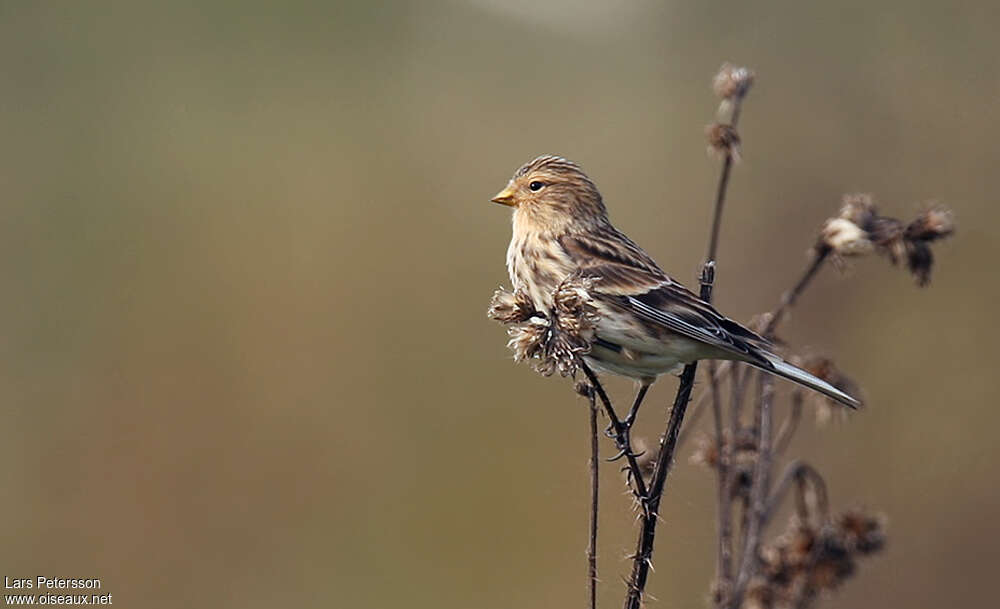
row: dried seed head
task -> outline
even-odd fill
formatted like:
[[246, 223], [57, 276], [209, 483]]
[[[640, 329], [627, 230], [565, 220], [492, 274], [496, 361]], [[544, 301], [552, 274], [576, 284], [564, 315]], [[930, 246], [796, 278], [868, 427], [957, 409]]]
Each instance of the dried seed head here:
[[745, 67], [739, 67], [725, 62], [721, 67], [719, 71], [713, 79], [713, 89], [716, 95], [725, 100], [731, 100], [744, 97], [753, 83], [755, 76], [754, 72]]
[[572, 277], [562, 282], [553, 293], [553, 307], [548, 315], [535, 311], [529, 298], [522, 293], [511, 293], [501, 289], [494, 294], [489, 313], [489, 317], [508, 325], [508, 346], [514, 353], [514, 361], [536, 360], [535, 369], [546, 377], [558, 371], [562, 376], [574, 376], [579, 366], [579, 357], [589, 352], [599, 314], [589, 294], [595, 280], [587, 278]]
[[932, 241], [949, 236], [954, 232], [954, 221], [952, 212], [940, 205], [931, 206], [910, 224], [905, 225], [897, 219], [879, 215], [871, 196], [867, 194], [850, 194], [845, 196], [838, 217], [827, 220], [822, 229], [814, 251], [814, 255], [833, 254], [832, 261], [841, 266], [845, 257], [865, 255], [873, 250], [885, 255], [894, 266], [905, 260], [908, 268], [917, 280], [918, 286], [928, 285], [933, 264], [933, 255], [928, 245]]
[[741, 153], [740, 143], [741, 144], [740, 136], [735, 128], [730, 125], [722, 123], [714, 123], [707, 126], [705, 130], [707, 140], [709, 145], [708, 150], [709, 154], [713, 154], [721, 158], [731, 156], [735, 162], [739, 162]]
[[594, 330], [600, 318], [595, 305], [589, 294], [595, 281], [590, 278], [578, 278], [574, 277], [563, 281], [557, 288], [553, 295], [553, 312], [558, 329], [575, 343], [580, 343], [589, 350], [589, 345], [593, 339]]
[[913, 241], [932, 241], [952, 235], [955, 229], [952, 211], [940, 205], [935, 205], [928, 208], [906, 227], [905, 234], [907, 239]]
[[865, 231], [859, 226], [850, 220], [839, 217], [827, 220], [822, 229], [817, 247], [818, 251], [829, 251], [843, 257], [860, 256], [870, 253], [873, 249], [873, 245]]
[[523, 291], [512, 292], [500, 287], [494, 294], [488, 310], [488, 317], [503, 324], [519, 323], [528, 321], [536, 312], [529, 296]]
[[903, 225], [898, 219], [884, 217], [874, 217], [869, 223], [867, 230], [873, 243], [879, 251], [887, 256], [893, 265], [897, 265], [905, 253], [905, 245], [903, 239]]
[[923, 287], [927, 286], [930, 282], [930, 276], [933, 265], [933, 253], [925, 241], [907, 241], [905, 247], [907, 267], [916, 279], [918, 286]]
[[846, 219], [863, 228], [867, 227], [872, 218], [876, 217], [877, 211], [872, 196], [866, 193], [852, 193], [844, 195], [842, 201], [842, 205], [838, 217]]
[[526, 321], [512, 325], [508, 330], [509, 340], [507, 345], [514, 353], [515, 362], [519, 362], [531, 359], [540, 355], [549, 333], [549, 321], [542, 317], [533, 317]]
[[835, 589], [857, 570], [857, 558], [873, 553], [884, 546], [883, 520], [857, 510], [843, 513], [830, 522], [819, 526], [809, 524], [794, 516], [790, 520], [786, 531], [761, 547], [759, 554], [760, 559], [759, 584], [766, 592], [773, 605], [780, 607], [789, 606], [795, 598], [813, 598], [820, 592]]
[[885, 517], [881, 515], [874, 515], [860, 509], [851, 509], [843, 512], [835, 519], [835, 523], [845, 540], [849, 548], [863, 555], [871, 554], [883, 549], [886, 541], [885, 528]]
[[[752, 579], [748, 586], [741, 607], [743, 609], [771, 609], [776, 606], [780, 597], [779, 593], [771, 583], [765, 579], [760, 577]], [[712, 606], [723, 606], [720, 604], [716, 604]]]
[[934, 261], [934, 257], [929, 245], [932, 242], [952, 235], [955, 230], [954, 217], [952, 211], [940, 205], [935, 204], [925, 210], [912, 222], [904, 229], [905, 255], [908, 269], [915, 277], [919, 286], [923, 287], [929, 284], [931, 271]]

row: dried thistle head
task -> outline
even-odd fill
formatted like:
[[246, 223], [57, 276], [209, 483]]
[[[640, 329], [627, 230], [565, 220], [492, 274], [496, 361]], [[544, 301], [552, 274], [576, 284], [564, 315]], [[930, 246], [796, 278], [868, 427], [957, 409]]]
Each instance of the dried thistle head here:
[[885, 546], [884, 519], [858, 510], [848, 510], [823, 525], [813, 525], [795, 516], [791, 517], [786, 531], [760, 548], [760, 569], [755, 584], [760, 590], [757, 594], [758, 599], [767, 599], [768, 605], [757, 604], [744, 606], [767, 606], [784, 607], [791, 606], [799, 599], [811, 599], [821, 592], [835, 589], [857, 571], [857, 558], [876, 552]]
[[[777, 606], [781, 598], [778, 590], [775, 589], [768, 580], [760, 577], [756, 577], [748, 584], [741, 607], [743, 609], [771, 609]], [[712, 606], [723, 606], [720, 602]]]
[[954, 216], [952, 211], [938, 204], [934, 204], [926, 209], [905, 228], [905, 235], [908, 240], [928, 242], [950, 236], [955, 232]]
[[488, 317], [503, 324], [519, 323], [528, 321], [536, 312], [529, 296], [523, 291], [511, 292], [501, 287], [494, 292], [488, 311]]
[[599, 319], [596, 307], [589, 294], [594, 282], [588, 278], [570, 277], [562, 282], [553, 293], [553, 308], [546, 314], [536, 311], [527, 296], [522, 293], [499, 290], [495, 293], [489, 311], [489, 317], [508, 325], [508, 346], [514, 353], [514, 361], [537, 360], [534, 367], [541, 374], [549, 376], [558, 371], [561, 376], [574, 376], [579, 366], [579, 357], [589, 352], [594, 336], [594, 329]]
[[850, 220], [838, 217], [827, 220], [822, 227], [818, 243], [817, 249], [830, 251], [841, 257], [861, 256], [870, 253], [874, 247], [867, 233], [859, 226]]
[[866, 227], [877, 214], [877, 212], [872, 195], [865, 193], [850, 193], [843, 196], [841, 208], [838, 216], [851, 222], [861, 227]]
[[514, 353], [515, 363], [541, 357], [549, 334], [550, 324], [547, 318], [539, 316], [535, 316], [523, 322], [512, 324], [508, 330], [509, 339], [507, 345]]
[[934, 260], [929, 243], [952, 235], [955, 229], [953, 215], [951, 211], [939, 205], [934, 205], [923, 212], [904, 229], [905, 256], [908, 270], [916, 277], [919, 286], [926, 286], [930, 281], [930, 275]]
[[595, 280], [587, 277], [570, 277], [560, 283], [553, 295], [553, 314], [558, 330], [565, 335], [565, 339], [587, 351], [594, 337], [594, 330], [600, 318], [595, 304], [590, 295]]
[[928, 285], [933, 264], [933, 256], [928, 243], [951, 235], [954, 231], [954, 223], [951, 211], [939, 205], [931, 206], [907, 226], [897, 219], [879, 215], [871, 196], [867, 194], [845, 194], [839, 216], [825, 221], [814, 249], [814, 255], [833, 255], [834, 262], [842, 264], [844, 258], [869, 254], [873, 251], [885, 255], [894, 266], [904, 260], [920, 286]]
[[706, 127], [705, 132], [708, 143], [708, 152], [722, 158], [729, 156], [736, 162], [740, 162], [741, 151], [740, 146], [741, 142], [739, 134], [734, 127], [728, 124], [720, 123], [714, 123]]
[[863, 555], [871, 554], [879, 551], [884, 548], [886, 541], [885, 527], [886, 521], [885, 516], [878, 514], [871, 514], [864, 510], [856, 508], [844, 511], [835, 518], [835, 525], [843, 536], [849, 548]]
[[713, 79], [713, 89], [716, 95], [724, 100], [731, 100], [744, 97], [753, 83], [755, 76], [754, 72], [748, 68], [744, 67], [735, 66], [729, 63], [724, 63]]

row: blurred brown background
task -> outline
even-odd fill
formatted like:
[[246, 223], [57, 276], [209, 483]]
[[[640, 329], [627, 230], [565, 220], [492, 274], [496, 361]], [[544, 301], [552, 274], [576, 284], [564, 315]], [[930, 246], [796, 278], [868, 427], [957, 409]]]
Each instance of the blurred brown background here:
[[[851, 608], [981, 606], [992, 597], [1000, 502], [996, 481], [996, 221], [1000, 9], [996, 3], [702, 3], [433, 0], [417, 3], [3, 3], [0, 7], [2, 312], [0, 575], [99, 577], [120, 607], [574, 607], [585, 603], [587, 411], [566, 380], [544, 379], [510, 361], [503, 330], [484, 316], [491, 293], [505, 278], [509, 212], [487, 202], [521, 162], [550, 151], [578, 160], [602, 188], [615, 221], [677, 277], [691, 283], [703, 253], [718, 162], [706, 157], [703, 130], [717, 107], [708, 82], [723, 60], [749, 64], [759, 75], [742, 117], [745, 162], [737, 168], [724, 227], [717, 296], [720, 307], [741, 320], [768, 308], [802, 268], [816, 229], [849, 190], [874, 192], [885, 212], [908, 220], [930, 198], [956, 209], [960, 234], [935, 249], [939, 262], [928, 290], [879, 259], [860, 261], [845, 278], [826, 270], [784, 330], [790, 343], [832, 354], [866, 389], [870, 408], [822, 430], [808, 422], [791, 449], [827, 473], [835, 506], [866, 505], [889, 514], [890, 545], [826, 605]], [[703, 607], [713, 569], [714, 479], [688, 461], [688, 448], [669, 484], [650, 591], [663, 607]], [[601, 604], [618, 606], [635, 526], [613, 464], [604, 467]], [[644, 434], [659, 428], [676, 381], [658, 384], [645, 413]], [[624, 401], [630, 384], [615, 381], [612, 395]]]

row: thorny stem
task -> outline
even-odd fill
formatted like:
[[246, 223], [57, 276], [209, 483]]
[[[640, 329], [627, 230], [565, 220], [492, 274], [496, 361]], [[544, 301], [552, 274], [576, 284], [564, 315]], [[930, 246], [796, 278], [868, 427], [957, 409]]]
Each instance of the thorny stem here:
[[591, 510], [589, 527], [588, 564], [590, 609], [597, 609], [597, 551], [598, 529], [599, 489], [599, 442], [597, 418], [598, 412], [593, 387], [588, 395], [589, 403], [589, 413], [591, 437], [591, 451], [590, 464], [591, 476]]
[[662, 439], [652, 475], [649, 490], [643, 501], [645, 507], [636, 552], [633, 559], [633, 569], [624, 606], [627, 609], [639, 609], [648, 575], [651, 559], [659, 506], [667, 475], [670, 469], [677, 443], [678, 434], [690, 396], [697, 367], [693, 363], [685, 367], [680, 380], [679, 389], [672, 408], [665, 433]]
[[[684, 366], [665, 432], [662, 438], [651, 479], [648, 493], [643, 495], [644, 512], [628, 590], [624, 605], [625, 609], [639, 609], [648, 576], [653, 548], [659, 506], [667, 476], [670, 470], [678, 442], [679, 432], [686, 412], [697, 371], [697, 361]], [[733, 160], [732, 152], [727, 150], [716, 192], [712, 225], [709, 238], [707, 255], [700, 274], [700, 298], [706, 302], [711, 302], [715, 276], [716, 260], [721, 221]], [[742, 95], [734, 98], [730, 125], [735, 128], [739, 118]], [[718, 397], [717, 383], [712, 382], [712, 392], [716, 401]], [[720, 479], [720, 486], [728, 485], [728, 473]], [[728, 514], [720, 514], [720, 528], [722, 517], [728, 518]], [[723, 438], [719, 434], [717, 441], [721, 443]], [[720, 477], [723, 470], [720, 466]]]
[[628, 435], [603, 387], [594, 373], [581, 357], [579, 361], [580, 368], [587, 377], [589, 382], [600, 398], [613, 430], [622, 443], [621, 448], [627, 461], [632, 480], [635, 485], [635, 492], [641, 498], [647, 497], [647, 490], [638, 464], [634, 453], [632, 452]]

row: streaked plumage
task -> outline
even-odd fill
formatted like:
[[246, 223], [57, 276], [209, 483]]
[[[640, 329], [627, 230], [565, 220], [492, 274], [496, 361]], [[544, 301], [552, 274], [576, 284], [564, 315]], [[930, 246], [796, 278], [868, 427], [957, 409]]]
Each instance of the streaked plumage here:
[[507, 266], [514, 289], [527, 293], [538, 311], [549, 311], [552, 307], [552, 294], [565, 278], [575, 276], [595, 279], [591, 294], [600, 315], [595, 340], [586, 360], [602, 370], [636, 379], [646, 385], [661, 374], [678, 370], [683, 364], [702, 359], [738, 360], [817, 390], [853, 408], [858, 402], [822, 380], [786, 362], [768, 350], [768, 341], [724, 315], [666, 274], [640, 247], [612, 225], [598, 189], [574, 162], [555, 156], [540, 156], [517, 170], [505, 189], [492, 200], [513, 207], [513, 236], [507, 252]]

